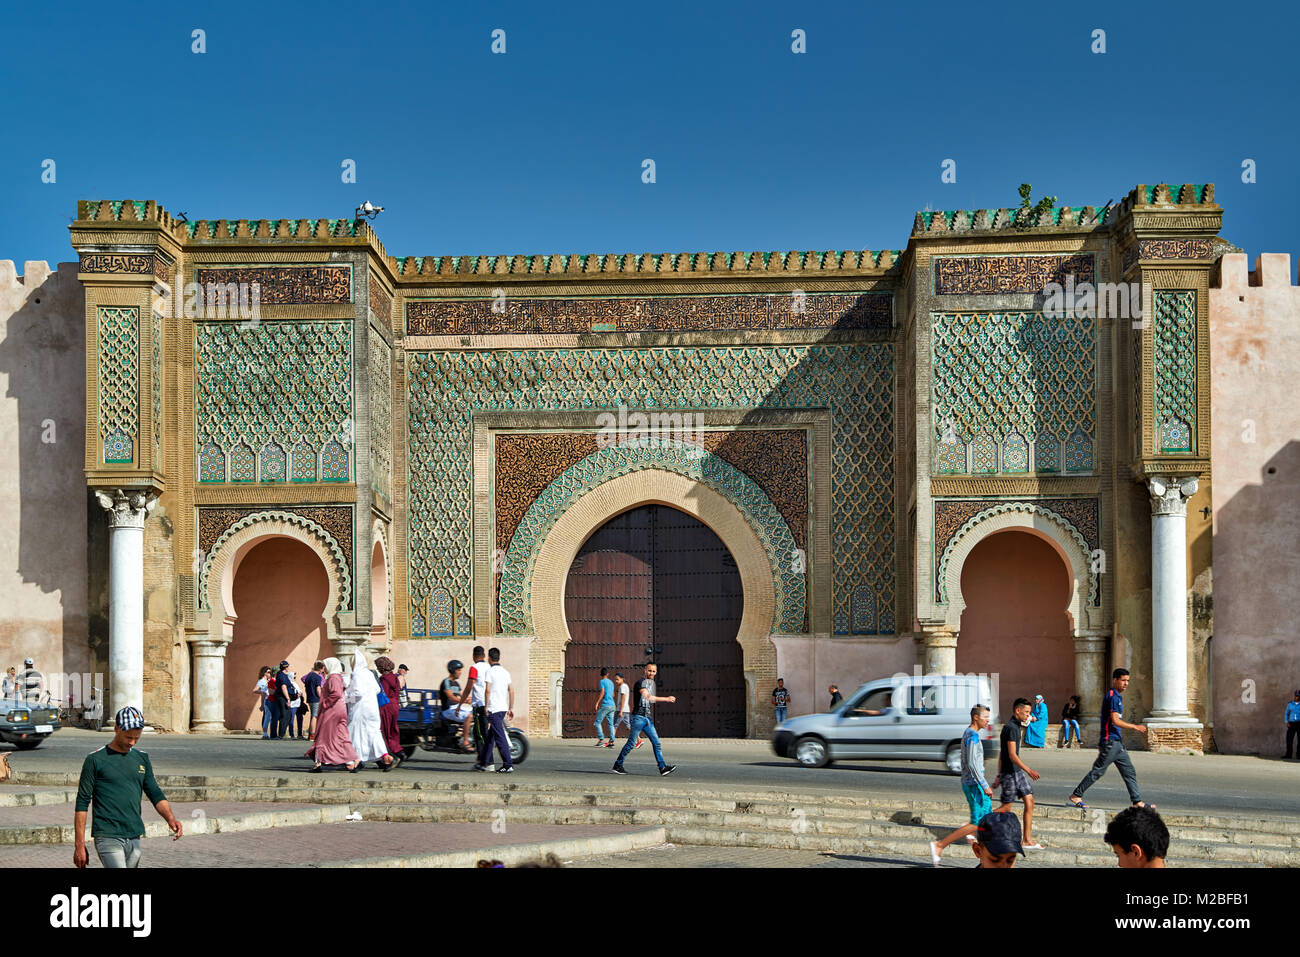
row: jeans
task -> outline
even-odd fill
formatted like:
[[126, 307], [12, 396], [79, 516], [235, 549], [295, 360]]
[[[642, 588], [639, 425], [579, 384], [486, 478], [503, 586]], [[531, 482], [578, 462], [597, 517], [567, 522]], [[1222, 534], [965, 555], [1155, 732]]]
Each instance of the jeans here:
[[95, 837], [94, 842], [96, 851], [102, 866], [106, 868], [134, 868], [138, 867], [141, 854], [141, 844], [139, 838], [128, 839], [107, 837]]
[[262, 732], [264, 736], [269, 737], [274, 723], [274, 716], [273, 703], [269, 701], [264, 700], [262, 707]]
[[604, 724], [608, 718], [610, 732], [608, 736], [611, 741], [613, 740], [615, 728], [614, 719], [615, 708], [611, 705], [598, 708], [595, 720], [595, 726], [598, 733], [598, 737], [603, 738], [607, 736], [604, 733]]
[[296, 731], [298, 736], [302, 738], [303, 732], [304, 713], [307, 709], [306, 703], [300, 703], [298, 708], [293, 710], [293, 720], [296, 721]]
[[1080, 742], [1082, 741], [1080, 727], [1077, 720], [1067, 719], [1062, 721], [1062, 729], [1064, 738], [1064, 742], [1067, 746], [1071, 739], [1071, 731], [1073, 731], [1074, 738]]
[[787, 710], [787, 706], [775, 706], [775, 719], [777, 724], [783, 723], [786, 719]]
[[1141, 800], [1136, 774], [1121, 738], [1116, 736], [1108, 743], [1103, 743], [1099, 748], [1099, 754], [1092, 768], [1072, 792], [1072, 796], [1082, 798], [1085, 791], [1103, 776], [1108, 766], [1113, 762], [1118, 768], [1130, 798], [1130, 802], [1135, 804]]
[[624, 759], [634, 748], [640, 734], [644, 732], [652, 744], [656, 761], [661, 770], [666, 766], [657, 732], [652, 720], [649, 716], [639, 714], [632, 717], [629, 735], [623, 748], [616, 762], [617, 766], [622, 766]]
[[[1300, 735], [1300, 722], [1289, 722], [1286, 739], [1286, 758], [1291, 758], [1293, 751], [1293, 740]], [[1300, 758], [1300, 747], [1296, 751], [1296, 756]]]
[[630, 729], [630, 724], [631, 716], [630, 712], [622, 712], [617, 715], [617, 720], [614, 722], [612, 730], [616, 730], [618, 726], [626, 726]]
[[501, 754], [503, 766], [507, 768], [512, 766], [510, 743], [505, 723], [507, 716], [506, 712], [495, 712], [488, 715], [490, 736], [485, 749], [486, 763], [491, 762], [494, 744]]

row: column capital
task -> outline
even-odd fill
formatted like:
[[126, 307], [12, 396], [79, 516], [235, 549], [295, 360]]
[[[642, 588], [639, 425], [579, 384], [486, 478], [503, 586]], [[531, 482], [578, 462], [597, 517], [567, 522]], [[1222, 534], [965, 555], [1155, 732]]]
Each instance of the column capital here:
[[195, 634], [187, 637], [186, 641], [191, 647], [194, 657], [225, 657], [231, 639], [221, 635], [203, 634]]
[[95, 490], [94, 494], [99, 505], [108, 512], [110, 528], [143, 528], [146, 516], [154, 509], [159, 496], [157, 490], [150, 488], [120, 488], [111, 490]]
[[1187, 501], [1196, 493], [1199, 487], [1198, 477], [1192, 475], [1184, 476], [1154, 475], [1148, 478], [1146, 482], [1151, 501], [1152, 515], [1162, 515], [1185, 516]]

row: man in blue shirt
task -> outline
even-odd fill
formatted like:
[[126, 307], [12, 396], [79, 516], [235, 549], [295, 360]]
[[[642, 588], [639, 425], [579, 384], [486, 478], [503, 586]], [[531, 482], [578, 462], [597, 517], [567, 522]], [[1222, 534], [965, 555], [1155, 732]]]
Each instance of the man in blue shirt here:
[[1118, 667], [1112, 674], [1113, 686], [1104, 699], [1101, 712], [1101, 727], [1098, 756], [1089, 772], [1076, 787], [1068, 799], [1073, 806], [1083, 809], [1088, 808], [1082, 796], [1089, 787], [1101, 778], [1110, 764], [1114, 763], [1119, 769], [1133, 806], [1142, 807], [1149, 806], [1141, 798], [1135, 771], [1122, 741], [1121, 730], [1126, 729], [1144, 733], [1148, 730], [1145, 725], [1128, 723], [1122, 719], [1122, 695], [1130, 681], [1130, 671]]
[[992, 791], [984, 775], [984, 750], [981, 734], [990, 725], [991, 715], [989, 707], [977, 704], [970, 710], [971, 724], [964, 732], [961, 742], [961, 781], [963, 793], [970, 809], [969, 823], [954, 831], [940, 841], [929, 843], [933, 866], [939, 866], [941, 853], [945, 848], [961, 838], [976, 834], [981, 820], [992, 812], [991, 799]]
[[[1300, 735], [1300, 690], [1297, 690], [1292, 701], [1287, 704], [1284, 713], [1284, 719], [1287, 725], [1286, 750], [1285, 759], [1291, 759], [1293, 751], [1293, 740]], [[1297, 759], [1300, 759], [1300, 746], [1295, 751]]]
[[[615, 733], [614, 720], [615, 711], [613, 682], [607, 677], [608, 673], [607, 668], [601, 668], [598, 689], [600, 695], [595, 720], [595, 724], [598, 734], [598, 740], [595, 746], [613, 747]], [[608, 718], [609, 732], [607, 745], [604, 731], [604, 723]]]

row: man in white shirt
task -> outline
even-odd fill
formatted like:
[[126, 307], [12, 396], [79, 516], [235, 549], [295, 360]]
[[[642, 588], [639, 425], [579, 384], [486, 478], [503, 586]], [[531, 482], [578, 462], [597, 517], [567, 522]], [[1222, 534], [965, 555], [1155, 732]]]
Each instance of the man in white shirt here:
[[481, 763], [486, 771], [492, 768], [493, 743], [502, 755], [503, 766], [496, 773], [514, 773], [506, 721], [513, 716], [513, 689], [509, 672], [500, 664], [500, 650], [494, 647], [488, 650], [488, 668], [485, 680], [485, 696], [489, 727], [489, 737]]
[[461, 701], [468, 701], [472, 710], [470, 722], [462, 731], [462, 750], [469, 750], [469, 735], [471, 726], [473, 733], [473, 750], [478, 754], [474, 770], [479, 771], [492, 770], [486, 763], [484, 752], [487, 748], [488, 737], [487, 730], [487, 717], [484, 694], [486, 673], [488, 669], [484, 648], [476, 645], [472, 651], [473, 662], [469, 670], [467, 682], [461, 694]]

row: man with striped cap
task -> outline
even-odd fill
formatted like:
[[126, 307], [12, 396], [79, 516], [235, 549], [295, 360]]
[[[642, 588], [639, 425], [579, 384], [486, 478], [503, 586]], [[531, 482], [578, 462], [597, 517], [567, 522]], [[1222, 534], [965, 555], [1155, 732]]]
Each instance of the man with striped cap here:
[[182, 825], [173, 815], [170, 806], [157, 782], [147, 753], [134, 749], [146, 724], [140, 709], [128, 706], [116, 713], [114, 737], [106, 746], [88, 755], [81, 771], [74, 816], [75, 836], [74, 865], [79, 868], [86, 868], [88, 861], [85, 834], [87, 812], [93, 804], [93, 838], [100, 863], [106, 868], [136, 868], [141, 854], [140, 840], [146, 831], [140, 813], [142, 795], [146, 795], [173, 832], [173, 841], [182, 837]]

